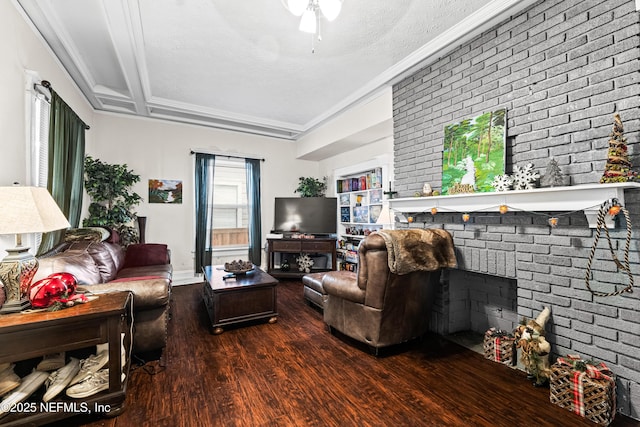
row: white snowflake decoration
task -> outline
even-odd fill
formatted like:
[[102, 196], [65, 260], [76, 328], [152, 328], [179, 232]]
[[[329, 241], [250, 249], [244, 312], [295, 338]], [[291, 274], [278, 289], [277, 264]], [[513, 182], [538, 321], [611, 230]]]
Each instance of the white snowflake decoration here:
[[313, 258], [312, 260], [308, 254], [301, 254], [300, 256], [296, 258], [296, 260], [298, 264], [299, 271], [304, 271], [305, 273], [309, 273], [314, 263]]
[[513, 180], [510, 176], [506, 175], [499, 175], [495, 176], [491, 184], [494, 189], [499, 192], [506, 191], [510, 190], [512, 183], [513, 185]]
[[514, 173], [512, 176], [513, 182], [513, 186], [514, 190], [520, 190], [531, 189], [535, 188], [535, 182], [540, 176], [538, 172], [533, 170], [533, 164], [529, 163], [523, 167], [516, 165], [514, 168]]

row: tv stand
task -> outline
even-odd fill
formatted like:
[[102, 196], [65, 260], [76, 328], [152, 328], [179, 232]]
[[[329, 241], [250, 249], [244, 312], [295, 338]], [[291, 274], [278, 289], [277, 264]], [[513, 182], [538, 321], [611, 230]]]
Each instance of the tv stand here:
[[[285, 238], [267, 239], [268, 245], [268, 258], [267, 273], [272, 276], [278, 278], [300, 278], [308, 273], [299, 270], [295, 260], [300, 254], [321, 255], [329, 258], [325, 268], [312, 268], [310, 272], [316, 272], [336, 270], [337, 261], [336, 256], [336, 238], [330, 237], [325, 238]], [[289, 260], [289, 269], [283, 268], [283, 259]]]

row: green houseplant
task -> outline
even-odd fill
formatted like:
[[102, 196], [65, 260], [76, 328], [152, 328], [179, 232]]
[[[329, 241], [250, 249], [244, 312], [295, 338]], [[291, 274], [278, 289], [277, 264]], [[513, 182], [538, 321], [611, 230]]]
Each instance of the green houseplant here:
[[298, 187], [294, 192], [299, 193], [303, 197], [324, 197], [327, 189], [327, 178], [326, 176], [321, 180], [311, 177], [300, 177]]
[[118, 232], [124, 246], [138, 241], [138, 234], [137, 229], [134, 225], [137, 216], [133, 209], [142, 200], [141, 196], [132, 191], [131, 187], [140, 180], [140, 176], [129, 170], [126, 164], [121, 165], [104, 163], [87, 155], [84, 162], [85, 176], [84, 186], [91, 200], [89, 208], [89, 216], [83, 220], [83, 227], [98, 226], [107, 227]]

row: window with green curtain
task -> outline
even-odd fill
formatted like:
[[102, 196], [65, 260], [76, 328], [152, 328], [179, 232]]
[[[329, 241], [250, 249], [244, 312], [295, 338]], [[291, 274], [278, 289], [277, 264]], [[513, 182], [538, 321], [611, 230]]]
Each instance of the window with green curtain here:
[[[89, 128], [58, 94], [51, 89], [51, 101], [49, 127], [48, 167], [47, 188], [67, 218], [72, 227], [79, 227], [82, 206], [85, 146], [85, 130]], [[38, 251], [39, 255], [49, 250], [62, 240], [64, 230], [44, 234]]]

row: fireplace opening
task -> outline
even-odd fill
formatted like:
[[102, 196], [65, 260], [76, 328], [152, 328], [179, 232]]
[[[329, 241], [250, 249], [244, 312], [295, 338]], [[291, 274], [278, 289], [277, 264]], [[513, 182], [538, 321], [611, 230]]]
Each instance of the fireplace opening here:
[[434, 315], [432, 319], [432, 328], [441, 335], [465, 347], [482, 354], [484, 333], [491, 327], [512, 332], [518, 324], [520, 320], [517, 313], [517, 280], [498, 276], [453, 269], [443, 273], [441, 290], [434, 308]]

